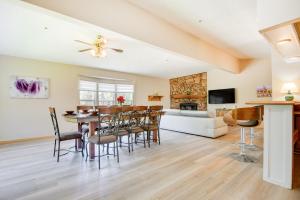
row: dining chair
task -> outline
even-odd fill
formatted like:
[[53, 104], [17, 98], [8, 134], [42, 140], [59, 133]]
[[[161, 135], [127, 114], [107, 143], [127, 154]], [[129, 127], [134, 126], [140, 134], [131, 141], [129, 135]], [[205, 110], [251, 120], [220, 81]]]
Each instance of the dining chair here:
[[[130, 153], [132, 149], [133, 152], [133, 140], [131, 136], [130, 130], [131, 124], [131, 114], [133, 110], [133, 106], [121, 106], [120, 119], [120, 124], [121, 122], [120, 128], [118, 132], [119, 142], [120, 147], [123, 147], [123, 144], [125, 144], [124, 148], [125, 147], [128, 147], [128, 152]], [[127, 142], [125, 143], [123, 143], [122, 139], [125, 136], [127, 136]]]
[[[149, 106], [149, 109], [147, 113], [147, 119], [146, 123], [143, 128], [147, 133], [147, 140], [149, 148], [150, 146], [150, 142], [151, 140], [154, 141], [153, 137], [153, 133], [156, 132], [157, 132], [157, 137], [159, 145], [160, 145], [161, 141], [160, 136], [160, 125], [161, 115], [164, 113], [162, 112], [163, 106], [158, 105], [160, 106]], [[151, 132], [152, 134], [152, 139], [151, 136]]]
[[[142, 143], [144, 144], [144, 148], [146, 148], [146, 141], [145, 130], [143, 129], [146, 123], [148, 108], [147, 106], [134, 106], [130, 118], [130, 124], [131, 124], [129, 132], [130, 132], [130, 134], [134, 135], [134, 138], [135, 144]], [[143, 140], [139, 139], [139, 137], [142, 133], [143, 135]]]
[[[101, 124], [107, 124], [107, 128], [103, 129], [101, 128], [97, 129], [97, 134], [92, 136], [88, 136], [88, 141], [86, 145], [86, 160], [87, 162], [88, 154], [88, 150], [87, 145], [91, 143], [94, 144], [98, 146], [98, 167], [100, 171], [100, 158], [104, 156], [108, 156], [111, 155], [116, 156], [117, 154], [117, 162], [119, 162], [118, 138], [118, 133], [120, 126], [121, 122], [120, 121], [120, 115], [121, 109], [117, 107], [104, 107], [98, 109], [98, 127], [101, 127]], [[101, 155], [100, 150], [100, 145], [107, 145], [107, 150], [106, 154]], [[112, 154], [109, 151], [109, 144], [113, 144], [113, 149], [114, 153]]]
[[246, 137], [245, 130], [246, 128], [250, 128], [250, 145], [249, 145], [251, 148], [256, 147], [253, 143], [254, 135], [254, 127], [260, 125], [262, 118], [262, 111], [261, 107], [246, 107], [242, 108], [237, 108], [232, 111], [233, 118], [235, 122], [235, 124], [241, 128], [240, 137], [240, 153], [234, 157], [241, 162], [255, 162], [256, 159], [253, 158], [247, 155], [245, 149], [246, 151]]
[[[70, 148], [68, 149], [61, 149], [60, 147], [60, 143], [64, 141], [80, 139], [83, 144], [84, 144], [84, 142], [82, 138], [83, 137], [81, 132], [76, 131], [70, 132], [60, 132], [55, 109], [54, 107], [49, 107], [49, 110], [53, 126], [54, 130], [55, 137], [53, 157], [54, 157], [57, 151], [57, 162], [59, 162], [60, 156], [66, 155], [66, 154], [70, 152], [75, 152], [69, 150]], [[66, 153], [62, 154], [60, 154], [60, 150], [67, 151]], [[77, 143], [74, 144], [76, 144], [75, 147], [76, 152], [78, 152], [77, 145]], [[80, 152], [82, 153], [82, 156], [84, 156], [83, 152], [83, 148]], [[56, 145], [58, 142], [58, 147], [56, 150]], [[70, 147], [72, 148], [74, 147]]]

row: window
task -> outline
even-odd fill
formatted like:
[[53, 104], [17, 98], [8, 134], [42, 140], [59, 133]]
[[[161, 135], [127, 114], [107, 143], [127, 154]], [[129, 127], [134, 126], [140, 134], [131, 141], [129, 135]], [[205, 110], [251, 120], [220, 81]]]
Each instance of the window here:
[[125, 102], [124, 104], [128, 105], [132, 105], [133, 103], [134, 86], [133, 84], [123, 83], [118, 82], [118, 80], [113, 81], [109, 79], [108, 80], [104, 79], [100, 79], [97, 81], [92, 81], [80, 80], [79, 86], [80, 98], [80, 104], [83, 105], [115, 105], [117, 104], [117, 100], [116, 100], [118, 96], [124, 96], [125, 98]]
[[80, 83], [80, 105], [95, 105], [96, 99], [97, 88], [97, 84], [96, 82], [84, 81], [81, 80]]

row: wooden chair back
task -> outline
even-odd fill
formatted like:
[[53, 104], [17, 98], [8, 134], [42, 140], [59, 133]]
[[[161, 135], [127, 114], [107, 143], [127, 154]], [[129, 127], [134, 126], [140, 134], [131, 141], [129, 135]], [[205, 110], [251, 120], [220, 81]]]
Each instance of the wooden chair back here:
[[130, 119], [130, 123], [132, 128], [136, 127], [140, 127], [145, 125], [147, 116], [148, 108], [147, 106], [133, 106], [133, 111], [131, 112]]
[[121, 123], [121, 127], [124, 128], [130, 128], [131, 122], [131, 115], [133, 111], [133, 106], [122, 106], [121, 109], [120, 117]]
[[105, 108], [110, 106], [103, 105], [99, 105], [94, 107], [96, 108], [94, 109], [98, 110], [100, 108]]
[[100, 114], [104, 114], [113, 115], [118, 113], [122, 111], [122, 108], [121, 107], [113, 106], [107, 107], [107, 106], [105, 107], [99, 107], [98, 109], [98, 113]]
[[149, 110], [152, 111], [161, 111], [163, 108], [164, 107], [160, 105], [157, 105], [153, 106], [149, 106]]
[[162, 111], [163, 107], [164, 106], [157, 105], [159, 106], [149, 106], [148, 119], [148, 121], [147, 119], [149, 125], [154, 125], [158, 126], [160, 125], [161, 117], [163, 113]]
[[147, 111], [148, 109], [148, 107], [146, 106], [133, 106], [133, 111]]
[[123, 112], [129, 112], [133, 111], [133, 106], [123, 106], [121, 107], [122, 111]]
[[99, 136], [102, 135], [108, 135], [117, 134], [117, 130], [118, 131], [121, 124], [121, 121], [120, 114], [122, 110], [122, 108], [120, 107], [112, 106], [110, 107], [104, 107], [98, 108], [98, 127], [101, 127], [103, 124], [107, 125], [107, 128], [103, 129], [99, 128], [97, 132]]

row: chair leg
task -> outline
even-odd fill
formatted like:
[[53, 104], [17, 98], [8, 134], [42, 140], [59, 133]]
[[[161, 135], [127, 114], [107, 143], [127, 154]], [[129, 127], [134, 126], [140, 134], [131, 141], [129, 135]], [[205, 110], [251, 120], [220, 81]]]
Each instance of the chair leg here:
[[158, 142], [160, 146], [160, 130], [158, 128]]
[[148, 146], [150, 149], [150, 136], [151, 132], [149, 131], [147, 131], [147, 134]]
[[119, 137], [120, 141], [120, 147], [122, 147], [122, 136]]
[[131, 152], [130, 145], [131, 145], [130, 142], [130, 134], [127, 135], [128, 137], [127, 136], [128, 140], [128, 144], [127, 142], [129, 154]]
[[114, 150], [114, 158], [116, 155], [116, 149], [115, 151], [116, 147], [116, 143], [114, 143], [113, 152]]
[[254, 151], [258, 149], [256, 145], [254, 144], [254, 140], [255, 136], [254, 133], [254, 129], [252, 126], [250, 129], [250, 144], [246, 146], [248, 147], [246, 148], [250, 148], [249, 149]]
[[146, 143], [145, 132], [143, 132], [143, 136], [144, 148], [146, 148]]
[[241, 136], [240, 140], [241, 139], [240, 155], [243, 155], [241, 156], [245, 155], [245, 129], [243, 128], [241, 128], [241, 133], [240, 138]]
[[98, 145], [98, 168], [100, 171], [100, 145]]
[[245, 128], [242, 127], [241, 129], [241, 133], [240, 138], [241, 136], [240, 147], [240, 153], [236, 155], [235, 154], [235, 159], [236, 159], [241, 162], [256, 162], [256, 159], [251, 157], [251, 156], [246, 155], [245, 148], [246, 145], [245, 142], [246, 137], [245, 132]]
[[109, 154], [108, 156], [109, 152], [109, 143], [107, 143], [107, 158], [109, 158]]
[[117, 156], [117, 161], [119, 164], [119, 155], [118, 144], [116, 140], [116, 144]]
[[82, 141], [82, 150], [86, 149], [85, 148], [85, 138], [83, 136]]
[[134, 151], [133, 146], [134, 142], [133, 141], [133, 135], [131, 133], [131, 146], [132, 150], [131, 148], [132, 152]]
[[133, 134], [135, 135], [135, 144], [137, 144], [137, 134]]
[[82, 154], [83, 159], [84, 157], [84, 147], [85, 143], [84, 145], [84, 140], [81, 140], [82, 144], [81, 152]]
[[75, 150], [77, 153], [78, 149], [78, 142], [79, 142], [76, 138], [75, 141]]
[[59, 162], [60, 152], [60, 141], [58, 141], [58, 149], [57, 162]]
[[56, 149], [56, 140], [55, 138], [54, 147], [53, 157], [55, 157]]
[[88, 142], [87, 142], [85, 147], [86, 151], [86, 161], [85, 159], [86, 163], [89, 155], [88, 154]]

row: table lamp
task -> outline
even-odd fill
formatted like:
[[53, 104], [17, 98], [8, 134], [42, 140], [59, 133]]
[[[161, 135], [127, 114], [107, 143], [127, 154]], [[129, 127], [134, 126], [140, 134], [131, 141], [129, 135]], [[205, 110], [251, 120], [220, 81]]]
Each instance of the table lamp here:
[[282, 93], [286, 94], [285, 96], [285, 100], [288, 101], [292, 101], [294, 100], [294, 96], [293, 93], [297, 93], [298, 91], [298, 89], [295, 83], [291, 82], [287, 82], [289, 83], [284, 83], [282, 87], [281, 92]]

